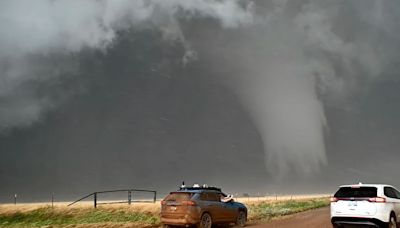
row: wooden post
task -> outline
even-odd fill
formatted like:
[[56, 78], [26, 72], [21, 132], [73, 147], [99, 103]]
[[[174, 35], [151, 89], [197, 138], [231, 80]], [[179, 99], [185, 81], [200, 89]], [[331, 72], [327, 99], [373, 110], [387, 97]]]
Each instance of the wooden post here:
[[94, 208], [97, 208], [97, 192], [95, 192], [94, 195]]
[[14, 205], [18, 204], [17, 203], [17, 194], [15, 192], [14, 197]]
[[128, 191], [128, 204], [131, 205], [132, 199], [132, 195], [131, 191]]
[[52, 193], [51, 200], [52, 209], [54, 206], [54, 193]]
[[157, 193], [158, 192], [154, 191], [154, 203], [156, 203], [157, 197]]

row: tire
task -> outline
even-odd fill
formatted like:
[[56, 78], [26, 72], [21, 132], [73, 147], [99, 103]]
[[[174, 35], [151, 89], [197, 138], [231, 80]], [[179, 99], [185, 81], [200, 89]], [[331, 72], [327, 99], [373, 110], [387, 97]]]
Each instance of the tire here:
[[199, 224], [197, 224], [197, 228], [211, 228], [212, 226], [212, 218], [210, 214], [206, 213], [204, 213], [201, 217]]
[[238, 216], [235, 223], [236, 223], [237, 226], [244, 227], [246, 226], [247, 218], [247, 216], [245, 212], [243, 211], [239, 211]]
[[390, 218], [389, 222], [386, 227], [389, 228], [397, 228], [397, 225], [396, 216], [393, 215], [393, 213], [390, 217]]

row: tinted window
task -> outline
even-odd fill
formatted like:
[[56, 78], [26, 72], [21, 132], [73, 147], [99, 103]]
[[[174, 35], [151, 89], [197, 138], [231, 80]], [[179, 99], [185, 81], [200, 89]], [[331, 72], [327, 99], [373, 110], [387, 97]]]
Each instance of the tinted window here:
[[204, 201], [220, 201], [220, 197], [218, 193], [206, 192], [202, 192], [204, 193], [201, 193], [200, 199]]
[[396, 196], [396, 198], [400, 199], [400, 192], [398, 190], [394, 189]]
[[171, 194], [167, 196], [164, 200], [165, 201], [173, 201], [177, 202], [186, 201], [191, 199], [193, 195], [192, 193], [171, 193]]
[[220, 194], [216, 193], [209, 193], [210, 195], [210, 201], [220, 201]]
[[392, 198], [398, 198], [398, 197], [395, 190], [393, 188], [389, 187], [384, 187], [384, 192], [385, 196]]
[[208, 201], [208, 194], [206, 193], [201, 193], [200, 196], [200, 200], [204, 201]]
[[342, 187], [335, 193], [334, 197], [340, 198], [344, 198], [363, 197], [376, 197], [377, 195], [377, 188], [375, 187]]

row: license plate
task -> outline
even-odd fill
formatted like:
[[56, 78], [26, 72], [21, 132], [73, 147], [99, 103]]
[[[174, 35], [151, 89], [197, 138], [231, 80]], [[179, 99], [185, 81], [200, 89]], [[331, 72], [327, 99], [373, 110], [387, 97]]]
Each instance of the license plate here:
[[353, 207], [357, 206], [357, 201], [350, 201], [348, 204], [348, 206], [353, 206]]
[[177, 207], [173, 206], [171, 206], [170, 209], [172, 211], [176, 211], [177, 209]]

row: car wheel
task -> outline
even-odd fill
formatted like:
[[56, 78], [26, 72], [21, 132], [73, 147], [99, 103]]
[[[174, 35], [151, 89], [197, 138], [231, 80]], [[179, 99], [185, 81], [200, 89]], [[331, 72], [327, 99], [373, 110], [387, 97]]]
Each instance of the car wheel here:
[[211, 214], [205, 213], [201, 216], [200, 222], [197, 227], [200, 228], [211, 228], [212, 226], [212, 219], [210, 215]]
[[395, 216], [391, 215], [390, 218], [389, 222], [387, 227], [390, 228], [397, 228], [397, 224]]
[[236, 225], [243, 227], [246, 225], [247, 217], [245, 212], [243, 211], [239, 211], [239, 213], [236, 221]]

